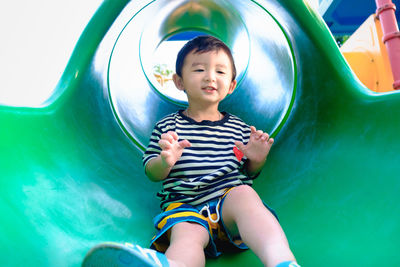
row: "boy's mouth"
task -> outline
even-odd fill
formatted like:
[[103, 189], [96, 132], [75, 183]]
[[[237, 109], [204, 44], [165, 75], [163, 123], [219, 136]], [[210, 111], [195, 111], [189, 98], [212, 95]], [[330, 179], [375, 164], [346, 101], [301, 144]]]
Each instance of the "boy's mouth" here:
[[204, 87], [201, 89], [207, 92], [212, 92], [218, 90], [214, 87], [210, 86], [205, 86], [207, 87]]

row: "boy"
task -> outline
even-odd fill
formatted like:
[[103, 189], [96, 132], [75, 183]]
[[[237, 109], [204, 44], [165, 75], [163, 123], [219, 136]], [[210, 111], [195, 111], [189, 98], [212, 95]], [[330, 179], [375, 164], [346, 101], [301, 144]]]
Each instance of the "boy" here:
[[229, 94], [233, 92], [236, 86], [236, 70], [230, 49], [221, 41], [211, 36], [198, 36], [187, 43], [178, 54], [173, 80], [177, 88], [186, 92], [188, 99], [188, 108], [167, 116], [157, 123], [153, 131], [149, 145], [143, 157], [146, 175], [153, 181], [163, 181], [163, 188], [158, 194], [163, 212], [155, 218], [155, 225], [159, 231], [152, 241], [152, 248], [165, 253], [165, 256], [157, 251], [132, 245], [103, 244], [90, 251], [84, 262], [89, 266], [93, 261], [102, 262], [109, 261], [120, 266], [131, 266], [136, 263], [145, 266], [205, 266], [205, 256], [216, 257], [220, 254], [217, 243], [229, 244], [239, 250], [251, 248], [265, 266], [298, 266], [288, 244], [286, 237], [273, 212], [265, 206], [259, 196], [250, 186], [261, 170], [274, 141], [268, 134], [247, 125], [236, 116], [218, 110], [219, 103]]

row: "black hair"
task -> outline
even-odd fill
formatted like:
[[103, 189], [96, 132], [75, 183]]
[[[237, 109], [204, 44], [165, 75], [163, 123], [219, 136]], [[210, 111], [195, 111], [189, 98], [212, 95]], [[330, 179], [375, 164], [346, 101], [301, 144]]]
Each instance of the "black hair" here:
[[236, 69], [233, 57], [231, 51], [227, 45], [223, 42], [217, 38], [209, 35], [202, 35], [194, 38], [190, 40], [182, 47], [177, 56], [176, 65], [176, 74], [182, 78], [182, 70], [185, 58], [190, 52], [194, 51], [194, 53], [203, 53], [211, 51], [218, 51], [222, 49], [228, 56], [230, 58], [232, 70], [232, 82], [236, 76]]

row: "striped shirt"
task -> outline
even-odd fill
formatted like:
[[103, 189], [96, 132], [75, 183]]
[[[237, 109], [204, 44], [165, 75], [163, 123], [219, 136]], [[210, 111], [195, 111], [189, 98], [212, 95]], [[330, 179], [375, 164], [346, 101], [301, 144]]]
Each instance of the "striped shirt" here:
[[175, 131], [179, 137], [179, 141], [186, 139], [191, 143], [191, 147], [185, 148], [180, 159], [176, 163], [171, 170], [167, 177], [163, 180], [162, 189], [157, 195], [161, 201], [161, 208], [164, 210], [169, 204], [179, 202], [195, 205], [200, 205], [223, 195], [226, 189], [232, 187], [244, 184], [251, 185], [255, 176], [251, 177], [247, 175], [244, 169], [244, 165], [247, 160], [245, 156], [240, 162], [233, 151], [235, 141], [240, 141], [246, 144], [249, 140], [251, 130], [249, 126], [236, 116], [223, 112], [224, 116], [221, 120], [213, 122], [209, 121], [197, 122], [183, 114], [182, 110], [164, 117], [157, 123], [152, 133], [149, 144], [143, 156], [143, 161], [144, 167], [152, 159], [156, 157], [160, 154], [161, 150], [158, 143], [162, 134], [171, 131]]

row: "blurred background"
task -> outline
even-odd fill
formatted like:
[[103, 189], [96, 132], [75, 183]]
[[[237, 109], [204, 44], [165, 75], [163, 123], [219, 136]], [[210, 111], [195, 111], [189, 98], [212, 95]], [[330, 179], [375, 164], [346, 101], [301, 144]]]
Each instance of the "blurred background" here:
[[[0, 45], [0, 78], [2, 82], [0, 89], [0, 104], [19, 106], [40, 106], [52, 93], [65, 68], [79, 37], [100, 4], [103, 0], [87, 0], [83, 1], [73, 0], [66, 1], [56, 0], [47, 0], [29, 1], [4, 1], [0, 13], [0, 31], [2, 38]], [[371, 14], [376, 12], [375, 0], [305, 0], [317, 12], [321, 15], [337, 41], [338, 46], [342, 46], [347, 40]], [[172, 45], [165, 45], [159, 55], [176, 55], [175, 51], [166, 54], [164, 50], [176, 50], [181, 46], [181, 42], [177, 41]], [[161, 65], [155, 67], [155, 74], [160, 73], [168, 77], [170, 66]], [[167, 95], [171, 88], [171, 82], [167, 81], [165, 88]], [[393, 0], [395, 6], [400, 7], [400, 0]], [[175, 61], [175, 59], [166, 58], [165, 62]], [[399, 13], [397, 10], [396, 15], [399, 22]], [[185, 96], [177, 95], [176, 97], [180, 99]]]

